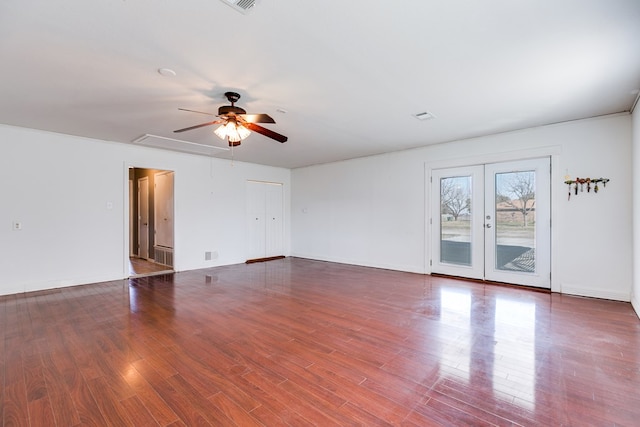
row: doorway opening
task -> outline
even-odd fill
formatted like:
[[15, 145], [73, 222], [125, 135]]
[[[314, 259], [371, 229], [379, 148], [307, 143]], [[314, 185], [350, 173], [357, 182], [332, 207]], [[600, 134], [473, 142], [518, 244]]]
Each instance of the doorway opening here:
[[130, 244], [129, 257], [129, 277], [138, 277], [170, 273], [174, 271], [174, 172], [165, 170], [138, 168], [129, 168], [129, 240]]

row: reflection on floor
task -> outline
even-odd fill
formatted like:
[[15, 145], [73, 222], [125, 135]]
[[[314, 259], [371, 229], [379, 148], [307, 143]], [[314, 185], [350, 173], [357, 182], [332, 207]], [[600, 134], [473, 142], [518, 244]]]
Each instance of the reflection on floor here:
[[630, 303], [539, 292], [425, 275], [294, 258], [259, 263], [240, 264], [0, 297], [0, 425], [63, 426], [178, 426], [344, 426], [637, 426], [640, 418], [640, 323]]
[[168, 266], [160, 264], [141, 258], [133, 257], [129, 257], [129, 271], [130, 277], [137, 277], [148, 276], [166, 273], [173, 272], [172, 268]]

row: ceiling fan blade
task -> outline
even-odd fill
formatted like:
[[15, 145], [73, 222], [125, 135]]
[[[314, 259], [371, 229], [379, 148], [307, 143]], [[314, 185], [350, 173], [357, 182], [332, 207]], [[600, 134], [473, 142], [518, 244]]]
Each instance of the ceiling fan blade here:
[[239, 115], [243, 120], [249, 123], [276, 123], [274, 119], [273, 118], [266, 114], [243, 114]]
[[195, 129], [206, 126], [224, 123], [224, 121], [222, 120], [217, 120], [215, 121], [209, 122], [189, 127], [181, 129], [175, 130], [172, 132], [177, 133], [178, 133]]
[[249, 122], [243, 125], [250, 130], [268, 137], [282, 143], [286, 142], [289, 138], [285, 136], [275, 132], [253, 123]]
[[178, 110], [189, 112], [193, 112], [203, 114], [212, 116], [216, 116], [215, 114], [204, 112], [193, 110], [181, 108], [178, 108]]

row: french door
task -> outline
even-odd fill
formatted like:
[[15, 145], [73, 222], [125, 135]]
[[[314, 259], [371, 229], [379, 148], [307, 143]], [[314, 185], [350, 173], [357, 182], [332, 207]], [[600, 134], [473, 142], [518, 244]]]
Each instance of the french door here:
[[431, 213], [431, 271], [435, 273], [515, 284], [550, 288], [550, 158], [537, 159], [433, 170], [431, 189], [434, 200]]

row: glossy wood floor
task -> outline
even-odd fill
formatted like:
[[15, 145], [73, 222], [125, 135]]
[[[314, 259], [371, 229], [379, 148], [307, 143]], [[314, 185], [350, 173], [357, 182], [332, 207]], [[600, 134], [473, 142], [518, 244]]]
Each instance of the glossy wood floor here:
[[640, 322], [627, 303], [573, 297], [397, 272], [290, 258], [260, 264], [240, 265], [106, 283], [0, 298], [0, 418], [3, 426], [23, 425], [40, 426], [168, 426], [393, 425], [416, 426], [443, 425], [627, 426], [640, 424]]
[[160, 264], [144, 259], [133, 256], [129, 258], [129, 272], [131, 277], [139, 277], [143, 276], [154, 275], [162, 273], [172, 272], [173, 270], [171, 267]]

